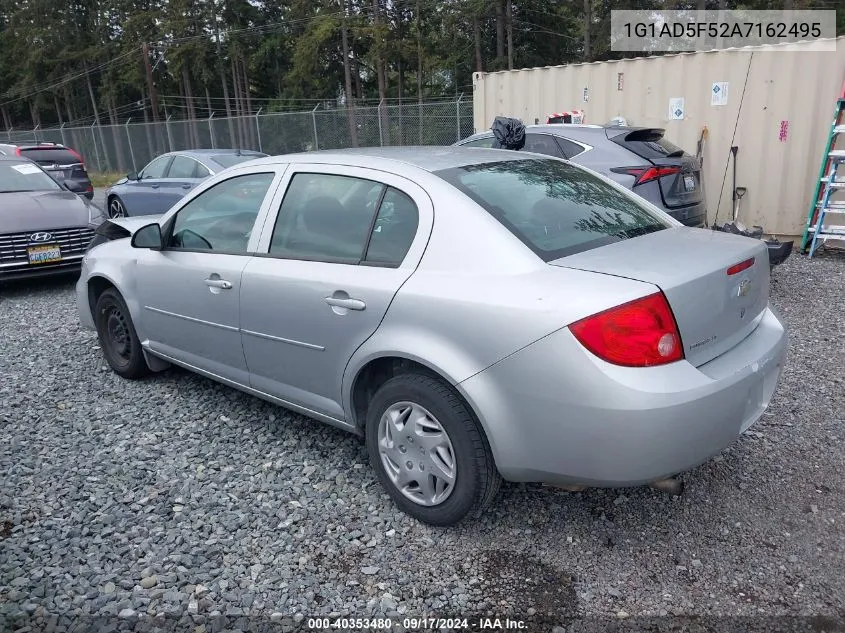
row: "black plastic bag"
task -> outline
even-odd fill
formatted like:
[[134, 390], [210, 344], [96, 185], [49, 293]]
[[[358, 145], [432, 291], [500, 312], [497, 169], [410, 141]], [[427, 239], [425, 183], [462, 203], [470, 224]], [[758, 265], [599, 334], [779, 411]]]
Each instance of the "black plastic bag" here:
[[491, 128], [495, 139], [492, 148], [497, 149], [521, 150], [525, 144], [525, 125], [518, 119], [506, 117], [496, 117]]

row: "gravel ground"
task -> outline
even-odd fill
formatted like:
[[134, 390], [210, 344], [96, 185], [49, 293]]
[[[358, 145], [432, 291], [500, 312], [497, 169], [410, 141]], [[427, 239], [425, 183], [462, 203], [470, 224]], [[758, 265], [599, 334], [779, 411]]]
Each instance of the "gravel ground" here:
[[[480, 519], [452, 529], [429, 528], [400, 513], [377, 484], [359, 439], [186, 372], [174, 370], [141, 382], [124, 381], [105, 368], [95, 336], [77, 326], [72, 281], [37, 282], [0, 288], [0, 571], [0, 631], [29, 623], [32, 631], [44, 630], [53, 615], [110, 628], [130, 629], [171, 622], [196, 633], [219, 631], [277, 622], [287, 630], [316, 614], [358, 617], [466, 617], [475, 629], [481, 617], [514, 618], [530, 630], [562, 632], [567, 623], [626, 623], [665, 625], [674, 617], [757, 616], [741, 622], [785, 627], [789, 616], [837, 616], [845, 603], [845, 399], [843, 395], [845, 288], [845, 258], [792, 256], [773, 276], [772, 300], [791, 328], [790, 356], [781, 383], [766, 417], [732, 448], [685, 476], [685, 496], [674, 499], [646, 488], [569, 493], [535, 486], [505, 485], [494, 508]], [[814, 630], [840, 630], [837, 622], [804, 620]]]

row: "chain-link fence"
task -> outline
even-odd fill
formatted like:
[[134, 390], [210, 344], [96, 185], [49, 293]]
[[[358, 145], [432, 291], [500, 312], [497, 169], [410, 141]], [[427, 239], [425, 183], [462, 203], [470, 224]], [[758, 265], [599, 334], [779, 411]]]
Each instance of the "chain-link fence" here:
[[13, 143], [38, 142], [61, 143], [74, 149], [84, 157], [90, 171], [123, 173], [140, 170], [154, 157], [169, 151], [203, 148], [220, 149], [224, 148], [257, 150], [272, 155], [320, 149], [398, 145], [449, 145], [473, 133], [472, 101], [460, 98], [453, 101], [392, 103], [373, 106], [276, 113], [264, 113], [243, 117], [210, 117], [206, 119], [161, 121], [156, 123], [127, 123], [118, 125], [64, 126], [52, 128], [0, 132], [0, 140]]

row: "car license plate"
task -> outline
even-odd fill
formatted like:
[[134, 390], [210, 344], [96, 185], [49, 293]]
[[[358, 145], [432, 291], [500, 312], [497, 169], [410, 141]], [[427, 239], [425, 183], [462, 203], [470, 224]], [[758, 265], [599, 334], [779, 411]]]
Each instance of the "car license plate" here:
[[46, 245], [42, 246], [28, 247], [28, 258], [30, 264], [40, 264], [51, 263], [61, 261], [62, 257], [61, 250], [59, 245]]
[[685, 190], [689, 192], [695, 190], [695, 177], [691, 175], [686, 175], [688, 176], [684, 176], [684, 182]]

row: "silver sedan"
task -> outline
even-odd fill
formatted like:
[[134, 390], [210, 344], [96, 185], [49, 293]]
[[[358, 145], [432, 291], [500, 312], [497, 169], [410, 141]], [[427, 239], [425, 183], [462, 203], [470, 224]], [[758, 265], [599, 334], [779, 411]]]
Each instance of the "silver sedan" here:
[[86, 257], [77, 289], [82, 324], [97, 331], [107, 363], [121, 376], [135, 379], [175, 364], [364, 437], [377, 476], [400, 508], [424, 522], [446, 526], [478, 512], [493, 501], [501, 479], [557, 485], [614, 486], [654, 484], [705, 461], [733, 442], [762, 415], [773, 394], [785, 359], [785, 328], [768, 306], [769, 274], [767, 247], [759, 240], [688, 227], [603, 176], [560, 159], [498, 150], [426, 147], [323, 152], [265, 158], [237, 166], [207, 180], [161, 218], [120, 218], [103, 224]]

